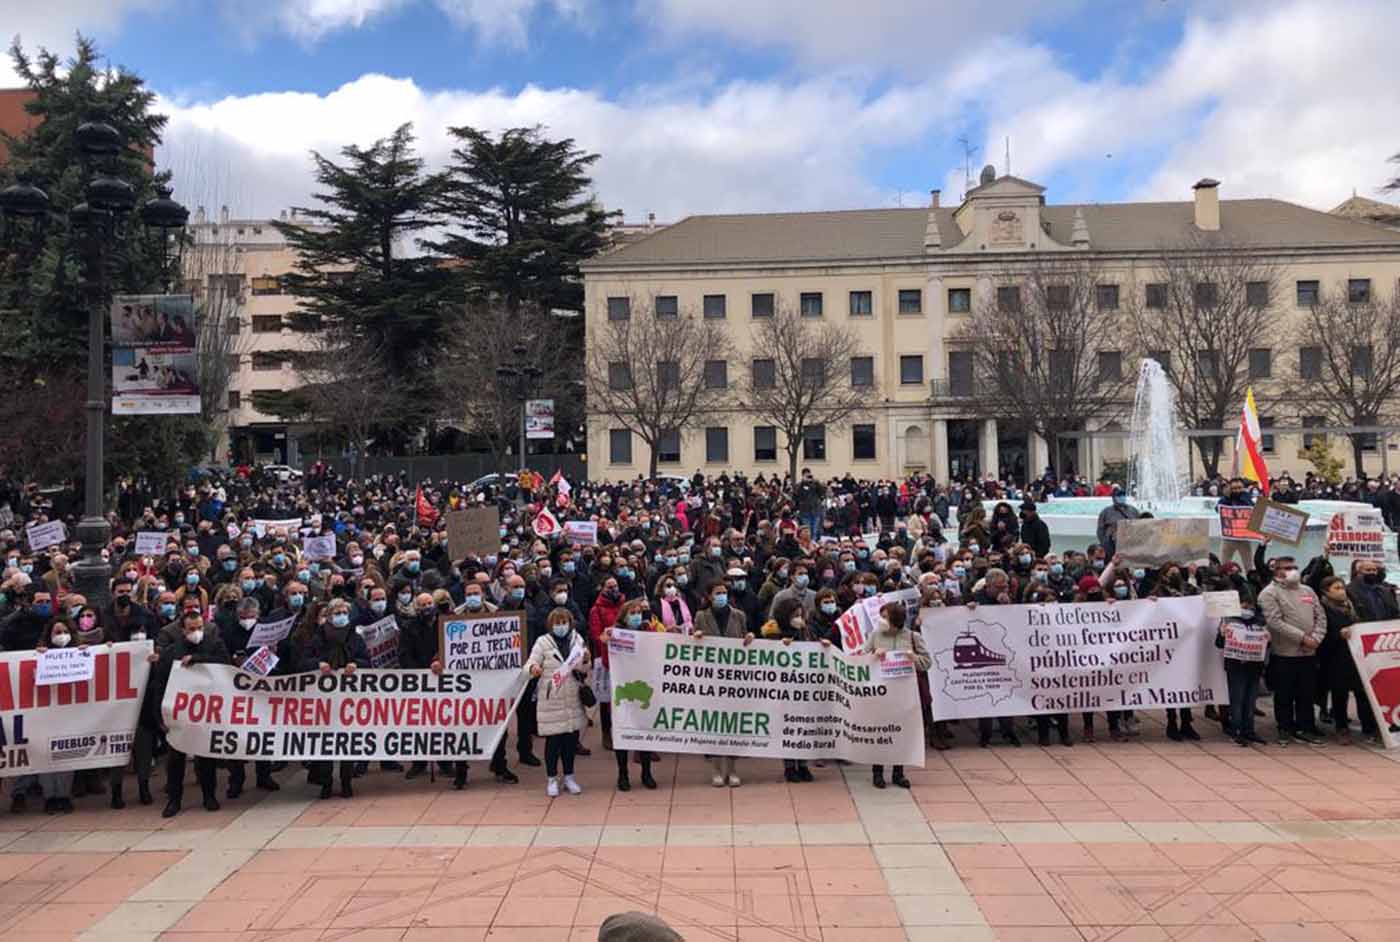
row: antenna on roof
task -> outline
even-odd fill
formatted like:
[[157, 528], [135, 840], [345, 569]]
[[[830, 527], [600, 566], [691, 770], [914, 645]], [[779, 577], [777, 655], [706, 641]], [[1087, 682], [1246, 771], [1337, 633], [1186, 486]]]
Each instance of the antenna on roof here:
[[966, 133], [964, 133], [956, 141], [962, 146], [964, 153], [964, 159], [965, 183], [963, 197], [965, 199], [967, 191], [972, 188], [971, 167], [978, 148], [972, 145]]

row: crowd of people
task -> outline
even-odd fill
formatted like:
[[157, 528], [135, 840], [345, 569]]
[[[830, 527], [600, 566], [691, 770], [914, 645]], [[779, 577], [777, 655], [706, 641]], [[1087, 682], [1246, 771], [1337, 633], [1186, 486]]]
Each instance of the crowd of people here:
[[[1231, 705], [1204, 714], [1243, 747], [1264, 743], [1255, 726], [1260, 688], [1272, 690], [1278, 745], [1320, 742], [1324, 724], [1339, 742], [1350, 743], [1352, 701], [1364, 736], [1379, 731], [1345, 641], [1352, 624], [1400, 616], [1395, 593], [1376, 563], [1361, 563], [1342, 581], [1325, 558], [1301, 561], [1257, 549], [1243, 558], [1142, 568], [1125, 564], [1114, 548], [1116, 521], [1139, 515], [1113, 483], [1043, 478], [1023, 487], [993, 481], [943, 485], [926, 476], [881, 482], [731, 475], [607, 483], [504, 479], [500, 488], [379, 476], [353, 482], [321, 469], [298, 484], [244, 469], [212, 475], [165, 495], [139, 482], [122, 482], [111, 522], [109, 601], [82, 597], [72, 575], [80, 546], [71, 541], [34, 553], [25, 541], [25, 525], [67, 518], [71, 537], [78, 508], [33, 485], [0, 484], [0, 614], [0, 643], [6, 652], [151, 639], [153, 666], [128, 769], [4, 778], [16, 813], [38, 792], [48, 813], [71, 811], [73, 797], [105, 793], [114, 809], [125, 806], [124, 780], [134, 772], [140, 803], [151, 804], [155, 762], [164, 753], [166, 816], [182, 809], [186, 757], [163, 742], [160, 701], [174, 663], [241, 664], [252, 654], [250, 636], [258, 623], [294, 618], [295, 630], [278, 646], [278, 673], [369, 668], [368, 648], [356, 630], [393, 614], [400, 632], [399, 667], [439, 670], [437, 623], [444, 612], [518, 611], [525, 618], [528, 684], [520, 699], [512, 740], [503, 739], [487, 768], [498, 783], [516, 784], [520, 767], [544, 766], [548, 796], [579, 792], [575, 762], [611, 745], [610, 706], [585, 707], [592, 659], [607, 663], [609, 631], [621, 628], [742, 639], [749, 644], [842, 643], [836, 619], [861, 599], [917, 587], [922, 606], [1112, 602], [1234, 590], [1242, 611], [1234, 622], [1267, 627], [1272, 644], [1268, 663], [1225, 660]], [[981, 719], [968, 728], [934, 717], [925, 680], [929, 647], [901, 604], [889, 604], [864, 643], [868, 652], [909, 651], [919, 669], [923, 718], [928, 747], [946, 751], [960, 738], [1019, 747], [1028, 733], [1042, 746], [1075, 743], [1069, 715]], [[1057, 553], [1037, 503], [1082, 493], [1113, 497], [1094, 544]], [[453, 557], [440, 512], [470, 506], [499, 508], [499, 548]], [[195, 757], [193, 765], [205, 809], [218, 809], [217, 776], [225, 772], [225, 800], [237, 799], [246, 784], [245, 764]], [[1356, 496], [1392, 514], [1400, 495], [1390, 481], [1352, 482], [1334, 495], [1310, 480], [1301, 487], [1280, 480], [1275, 495]], [[540, 509], [598, 524], [594, 546], [537, 536], [531, 524]], [[312, 763], [306, 773], [323, 798], [352, 795], [366, 763]], [[630, 790], [635, 765], [643, 788], [656, 788], [652, 754], [613, 750], [619, 790]], [[1110, 711], [1102, 716], [1112, 742], [1138, 737], [1142, 728], [1134, 711]], [[1173, 740], [1201, 739], [1192, 709], [1166, 710], [1166, 735]], [[707, 768], [714, 787], [738, 788], [743, 780], [733, 757], [712, 757]], [[1255, 490], [1241, 481], [1213, 480], [1199, 488], [1226, 501], [1250, 502]], [[812, 782], [823, 762], [783, 761], [787, 782]], [[304, 542], [314, 536], [334, 536], [334, 558], [308, 559]], [[136, 554], [137, 532], [167, 533], [160, 555]], [[432, 771], [426, 763], [383, 763], [379, 771], [414, 779]], [[277, 764], [254, 763], [254, 787], [277, 791]], [[467, 787], [468, 764], [439, 764], [454, 788]], [[1076, 736], [1095, 742], [1099, 716], [1083, 714]], [[537, 680], [569, 664], [562, 687]], [[904, 768], [894, 766], [889, 782], [908, 788]], [[296, 518], [302, 526], [285, 528], [254, 523]], [[875, 766], [872, 781], [885, 788], [885, 769]]]

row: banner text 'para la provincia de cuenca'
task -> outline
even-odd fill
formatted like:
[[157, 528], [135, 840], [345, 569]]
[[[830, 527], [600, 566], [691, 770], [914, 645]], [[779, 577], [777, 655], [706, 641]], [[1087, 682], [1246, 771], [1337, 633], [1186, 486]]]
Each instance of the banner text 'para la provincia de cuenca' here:
[[900, 764], [921, 767], [924, 763], [923, 735], [916, 680], [907, 657], [890, 656], [885, 663], [873, 655], [851, 655], [810, 642], [755, 641], [746, 646], [738, 639], [704, 638], [701, 642], [671, 634], [613, 630], [609, 644], [613, 741], [616, 749], [794, 759], [845, 759], [860, 763]]
[[436, 674], [428, 670], [358, 670], [262, 677], [223, 665], [182, 666], [175, 664], [161, 708], [169, 743], [186, 754], [240, 760], [301, 761], [479, 760], [490, 758], [506, 729], [526, 679], [520, 669]]
[[42, 685], [37, 684], [39, 653], [31, 651], [0, 654], [0, 777], [121, 766], [127, 763], [149, 674], [148, 654], [154, 649], [152, 641], [122, 643], [93, 649], [93, 677], [88, 681]]
[[1214, 644], [1220, 621], [1206, 617], [1204, 599], [1198, 596], [1104, 603], [929, 608], [921, 610], [921, 628], [932, 659], [929, 675], [934, 717], [944, 719], [1183, 707], [1229, 702], [1222, 656]]

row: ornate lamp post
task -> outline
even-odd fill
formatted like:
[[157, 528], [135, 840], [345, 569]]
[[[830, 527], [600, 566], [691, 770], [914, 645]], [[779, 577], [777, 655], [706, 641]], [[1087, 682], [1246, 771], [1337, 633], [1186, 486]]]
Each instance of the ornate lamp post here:
[[[88, 357], [85, 407], [86, 433], [84, 516], [76, 528], [83, 558], [72, 567], [76, 589], [95, 605], [104, 605], [108, 599], [110, 567], [100, 554], [111, 540], [111, 530], [104, 513], [104, 424], [108, 402], [105, 377], [105, 324], [108, 306], [108, 291], [105, 274], [110, 247], [124, 235], [127, 221], [135, 205], [135, 191], [131, 184], [111, 174], [109, 167], [124, 145], [118, 130], [102, 120], [89, 120], [77, 127], [74, 137], [88, 175], [83, 201], [68, 210], [69, 225], [83, 234], [84, 293], [88, 316]], [[31, 183], [22, 181], [0, 191], [0, 210], [10, 231], [30, 229], [40, 241], [51, 211], [48, 194]], [[168, 289], [171, 266], [170, 235], [183, 228], [189, 212], [170, 198], [169, 189], [162, 187], [158, 196], [141, 207], [140, 214], [148, 232], [159, 232], [162, 281]], [[176, 236], [176, 259], [180, 239]]]
[[514, 360], [502, 364], [495, 369], [498, 380], [521, 404], [521, 416], [519, 438], [519, 471], [526, 470], [527, 463], [526, 414], [526, 401], [531, 397], [542, 374], [541, 370], [526, 359], [528, 351], [526, 345], [520, 344], [513, 347]]

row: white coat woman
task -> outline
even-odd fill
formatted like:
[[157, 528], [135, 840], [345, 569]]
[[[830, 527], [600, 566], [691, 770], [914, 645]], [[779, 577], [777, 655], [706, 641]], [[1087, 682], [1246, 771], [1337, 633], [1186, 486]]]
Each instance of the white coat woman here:
[[559, 767], [562, 763], [563, 785], [572, 795], [582, 791], [573, 774], [578, 732], [587, 724], [579, 690], [587, 683], [591, 662], [587, 644], [581, 635], [573, 629], [571, 613], [566, 609], [557, 607], [547, 616], [546, 631], [533, 645], [526, 667], [529, 676], [540, 679], [537, 688], [536, 714], [539, 734], [545, 737], [545, 766], [548, 777], [547, 792], [549, 797], [558, 797], [560, 786]]
[[[927, 671], [931, 664], [931, 657], [921, 633], [912, 631], [906, 625], [906, 610], [903, 603], [889, 603], [882, 608], [876, 627], [866, 638], [862, 648], [862, 653], [873, 653], [883, 660], [891, 652], [905, 652], [912, 658], [916, 675]], [[898, 787], [911, 788], [902, 765], [894, 765], [891, 782]], [[872, 766], [873, 786], [880, 789], [886, 788], [883, 764]]]

